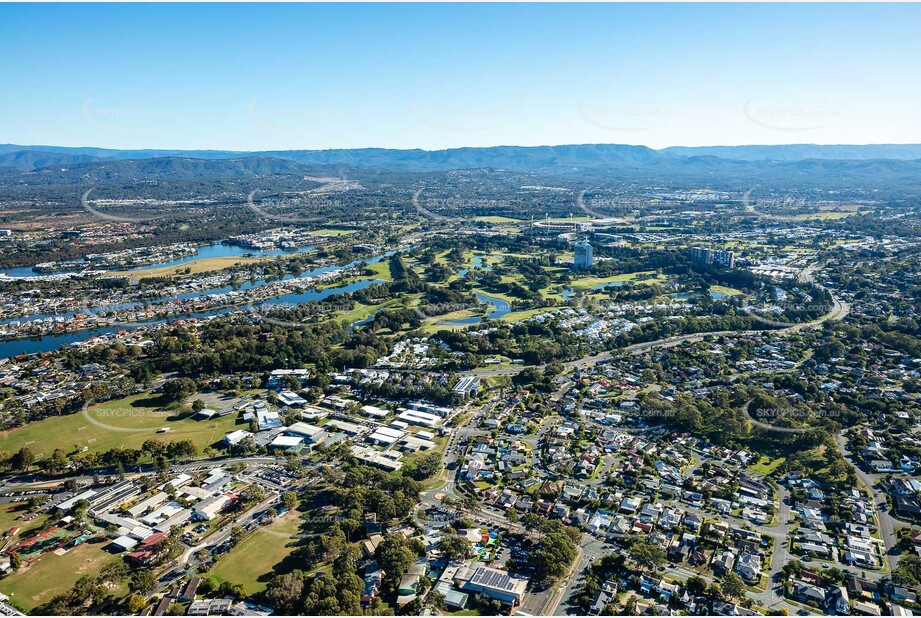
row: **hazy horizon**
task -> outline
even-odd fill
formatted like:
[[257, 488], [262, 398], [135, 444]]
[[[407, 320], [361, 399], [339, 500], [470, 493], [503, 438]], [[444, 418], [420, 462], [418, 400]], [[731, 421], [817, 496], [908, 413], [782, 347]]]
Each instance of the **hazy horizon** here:
[[394, 150], [417, 150], [432, 152], [470, 148], [551, 148], [573, 146], [616, 146], [648, 148], [657, 151], [679, 148], [749, 148], [772, 147], [822, 146], [857, 147], [904, 146], [921, 145], [920, 141], [902, 142], [836, 143], [792, 142], [771, 144], [765, 143], [723, 144], [701, 144], [697, 145], [677, 144], [655, 147], [639, 143], [634, 144], [614, 142], [553, 143], [528, 145], [506, 143], [480, 146], [464, 145], [436, 148], [408, 147], [392, 148], [385, 146], [369, 146], [314, 148], [257, 148], [239, 150], [230, 148], [191, 148], [135, 146], [117, 147], [95, 144], [27, 143], [3, 142], [0, 146], [14, 146], [27, 149], [44, 147], [68, 149], [90, 149], [124, 151], [177, 151], [226, 152], [243, 154], [265, 152], [301, 150], [356, 150], [371, 149]]

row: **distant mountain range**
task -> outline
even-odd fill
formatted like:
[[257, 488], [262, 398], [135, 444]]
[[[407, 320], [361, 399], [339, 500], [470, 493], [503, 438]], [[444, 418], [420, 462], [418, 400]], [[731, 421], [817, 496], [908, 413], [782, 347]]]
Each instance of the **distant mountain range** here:
[[666, 148], [658, 152], [683, 156], [711, 155], [725, 159], [756, 161], [796, 161], [808, 159], [849, 160], [885, 159], [906, 160], [921, 160], [921, 144], [840, 145], [791, 144], [793, 145], [766, 145], [691, 147], [674, 147]]
[[684, 147], [678, 146], [655, 150], [642, 146], [599, 144], [523, 147], [516, 146], [474, 147], [429, 151], [418, 149], [407, 150], [376, 148], [320, 150], [258, 151], [193, 150], [124, 150], [87, 147], [30, 146], [0, 144], [0, 167], [15, 167], [19, 169], [34, 169], [53, 164], [70, 164], [98, 159], [141, 159], [171, 157], [199, 159], [222, 159], [261, 156], [275, 157], [310, 164], [338, 164], [418, 171], [487, 167], [511, 168], [589, 163], [599, 165], [628, 162], [650, 164], [662, 159], [707, 156], [744, 161], [798, 161], [807, 159], [858, 160], [880, 159], [921, 160], [921, 144], [835, 145], [806, 144]]
[[403, 150], [379, 148], [242, 152], [220, 151], [136, 150], [0, 145], [0, 168], [8, 174], [41, 173], [46, 181], [109, 180], [152, 178], [212, 179], [304, 173], [308, 166], [329, 168], [361, 168], [399, 172], [440, 172], [452, 170], [488, 168], [513, 172], [568, 174], [613, 174], [625, 176], [744, 179], [790, 178], [799, 179], [846, 177], [861, 182], [909, 181], [913, 184], [921, 182], [921, 145], [806, 145], [714, 147], [675, 147], [657, 150], [641, 146], [606, 144], [529, 147], [508, 146], [427, 151], [419, 149]]
[[76, 154], [35, 150], [19, 150], [0, 154], [0, 169], [7, 168], [13, 168], [19, 170], [29, 171], [53, 165], [73, 165], [79, 163], [95, 162], [100, 160], [97, 156], [82, 154]]

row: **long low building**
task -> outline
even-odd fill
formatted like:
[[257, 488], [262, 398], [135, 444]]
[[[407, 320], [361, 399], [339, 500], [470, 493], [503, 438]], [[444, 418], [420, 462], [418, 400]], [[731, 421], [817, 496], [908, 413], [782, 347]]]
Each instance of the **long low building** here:
[[394, 443], [402, 437], [406, 433], [403, 431], [388, 427], [378, 427], [367, 439], [379, 444], [389, 445]]
[[327, 433], [322, 427], [302, 422], [296, 422], [285, 428], [284, 433], [291, 435], [291, 434], [301, 436], [306, 442], [315, 444], [320, 442], [327, 437]]
[[175, 514], [181, 511], [183, 507], [178, 503], [172, 501], [158, 508], [142, 518], [141, 521], [148, 526], [154, 526], [171, 517]]
[[240, 443], [244, 439], [253, 435], [251, 432], [244, 430], [235, 430], [225, 435], [222, 440], [223, 443], [229, 446], [233, 446]]
[[304, 444], [303, 436], [295, 436], [279, 435], [269, 444], [269, 448], [273, 450], [300, 451]]
[[527, 586], [529, 580], [504, 571], [488, 567], [479, 567], [471, 572], [462, 570], [456, 576], [461, 582], [462, 590], [480, 593], [489, 597], [514, 606], [520, 603], [525, 594]]
[[110, 547], [115, 551], [121, 552], [130, 550], [140, 543], [138, 540], [126, 535], [123, 535], [113, 540]]
[[399, 443], [404, 450], [415, 452], [419, 450], [427, 450], [434, 447], [435, 443], [432, 441], [413, 436], [406, 436], [400, 439]]
[[95, 490], [90, 489], [70, 498], [70, 499], [64, 501], [57, 505], [58, 509], [64, 512], [70, 511], [76, 504], [82, 500], [89, 500], [98, 494]]
[[354, 445], [351, 449], [353, 456], [364, 464], [381, 468], [390, 471], [397, 471], [401, 469], [403, 464], [399, 459], [399, 453], [394, 454], [386, 453], [382, 453], [371, 448]]
[[457, 384], [453, 387], [452, 391], [464, 397], [475, 396], [477, 393], [479, 388], [480, 382], [479, 378], [472, 376], [465, 376], [460, 379]]
[[162, 503], [167, 501], [169, 497], [165, 492], [159, 492], [151, 496], [126, 509], [127, 512], [133, 517], [141, 516], [149, 510], [159, 507]]
[[364, 405], [361, 409], [361, 413], [368, 416], [380, 419], [384, 418], [391, 413], [390, 411], [376, 406], [370, 405]]
[[221, 494], [201, 501], [193, 507], [193, 514], [196, 519], [206, 521], [211, 519], [227, 505], [231, 500], [228, 496]]
[[328, 421], [324, 427], [332, 427], [340, 431], [353, 436], [366, 432], [366, 429], [360, 425], [336, 419], [333, 419]]
[[155, 526], [155, 530], [158, 532], [168, 532], [173, 528], [177, 526], [183, 525], [189, 521], [192, 517], [193, 511], [188, 508], [181, 509], [168, 518]]
[[435, 427], [442, 421], [441, 417], [428, 413], [415, 410], [405, 410], [398, 415], [399, 419], [404, 421], [413, 425], [431, 427]]
[[289, 407], [302, 407], [307, 404], [307, 401], [294, 392], [288, 391], [281, 391], [277, 396], [280, 403]]

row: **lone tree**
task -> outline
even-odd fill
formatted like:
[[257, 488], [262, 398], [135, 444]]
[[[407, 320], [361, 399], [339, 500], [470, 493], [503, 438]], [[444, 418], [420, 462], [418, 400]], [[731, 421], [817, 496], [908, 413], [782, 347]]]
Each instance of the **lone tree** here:
[[744, 595], [745, 585], [741, 577], [734, 573], [728, 573], [720, 579], [720, 587], [724, 595], [730, 600], [740, 598]]
[[296, 507], [298, 502], [297, 495], [294, 491], [288, 491], [283, 493], [281, 497], [283, 504], [287, 510], [292, 510]]
[[12, 468], [22, 471], [27, 471], [32, 466], [35, 461], [35, 456], [31, 449], [27, 447], [22, 447], [11, 457], [10, 464]]

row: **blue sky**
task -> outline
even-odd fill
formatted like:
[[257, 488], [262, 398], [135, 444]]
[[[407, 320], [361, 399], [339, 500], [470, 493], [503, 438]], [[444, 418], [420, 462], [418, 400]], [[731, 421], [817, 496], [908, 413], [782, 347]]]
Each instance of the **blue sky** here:
[[735, 144], [921, 142], [921, 80], [916, 79], [921, 49], [921, 6], [849, 4], [634, 4], [530, 5], [331, 4], [313, 5], [133, 4], [0, 5], [0, 36], [4, 50], [0, 68], [0, 142], [129, 148], [298, 149], [381, 147], [430, 149], [508, 144], [627, 143], [653, 146]]

